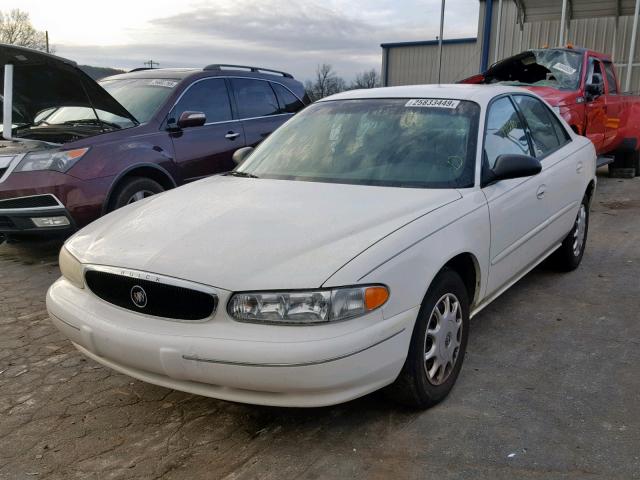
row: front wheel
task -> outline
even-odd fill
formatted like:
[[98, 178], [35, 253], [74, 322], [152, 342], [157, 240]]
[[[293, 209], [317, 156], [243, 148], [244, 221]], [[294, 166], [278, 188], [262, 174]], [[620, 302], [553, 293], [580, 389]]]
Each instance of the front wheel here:
[[585, 195], [581, 203], [572, 229], [563, 241], [561, 246], [554, 254], [552, 259], [559, 270], [568, 272], [576, 269], [580, 264], [585, 251], [588, 232], [589, 218], [589, 198]]
[[407, 358], [400, 374], [396, 380], [388, 389], [390, 396], [401, 403], [416, 408], [427, 408], [436, 404], [446, 397], [455, 383], [461, 368], [466, 350], [469, 326], [469, 303], [467, 290], [460, 276], [452, 270], [444, 269], [435, 278], [422, 304], [414, 329]]
[[117, 209], [144, 199], [150, 196], [163, 192], [164, 188], [157, 182], [148, 178], [140, 177], [132, 177], [123, 181], [114, 192], [109, 211]]

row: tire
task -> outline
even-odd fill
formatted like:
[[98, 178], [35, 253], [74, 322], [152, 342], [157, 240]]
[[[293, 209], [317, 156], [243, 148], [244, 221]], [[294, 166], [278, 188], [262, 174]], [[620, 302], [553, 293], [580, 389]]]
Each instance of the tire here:
[[124, 180], [116, 189], [112, 195], [112, 199], [108, 211], [113, 211], [127, 205], [164, 191], [164, 188], [157, 182], [148, 178], [140, 177], [131, 177]]
[[552, 259], [554, 265], [558, 270], [566, 272], [575, 270], [580, 264], [585, 250], [588, 233], [589, 219], [589, 198], [585, 195], [582, 200], [578, 214], [571, 230], [562, 243], [561, 247], [553, 254]]
[[[395, 401], [414, 408], [426, 409], [440, 402], [448, 395], [456, 381], [463, 362], [467, 344], [469, 327], [469, 301], [467, 289], [460, 276], [452, 270], [445, 268], [434, 279], [422, 303], [414, 328], [406, 361], [396, 381], [387, 388], [387, 394]], [[435, 313], [436, 307], [440, 313], [447, 313], [445, 304], [448, 297], [451, 315], [448, 320]], [[436, 369], [437, 358], [447, 358], [446, 365], [452, 365], [442, 370], [442, 366]], [[459, 308], [455, 308], [453, 299], [457, 299]], [[428, 352], [432, 353], [431, 357], [426, 359]]]
[[635, 176], [640, 176], [640, 152], [636, 151], [634, 151], [631, 156], [632, 161], [632, 165], [635, 170]]

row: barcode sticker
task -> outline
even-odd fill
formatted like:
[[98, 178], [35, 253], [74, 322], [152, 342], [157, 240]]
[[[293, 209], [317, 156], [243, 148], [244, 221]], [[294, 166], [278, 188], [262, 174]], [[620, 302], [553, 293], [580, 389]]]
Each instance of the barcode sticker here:
[[445, 99], [410, 99], [405, 105], [405, 107], [421, 107], [442, 108], [456, 109], [460, 102], [459, 100]]

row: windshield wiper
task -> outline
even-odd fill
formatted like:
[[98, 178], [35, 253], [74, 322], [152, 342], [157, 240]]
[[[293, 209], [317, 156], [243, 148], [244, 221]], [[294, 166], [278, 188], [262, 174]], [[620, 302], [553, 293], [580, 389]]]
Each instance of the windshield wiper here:
[[250, 173], [245, 172], [241, 171], [237, 171], [233, 170], [235, 171], [231, 171], [224, 174], [226, 176], [233, 176], [247, 178], [259, 178], [259, 177]]
[[77, 120], [71, 120], [63, 122], [64, 125], [84, 125], [91, 124], [99, 126], [106, 126], [115, 129], [121, 129], [121, 127], [117, 124], [100, 119], [79, 119]]

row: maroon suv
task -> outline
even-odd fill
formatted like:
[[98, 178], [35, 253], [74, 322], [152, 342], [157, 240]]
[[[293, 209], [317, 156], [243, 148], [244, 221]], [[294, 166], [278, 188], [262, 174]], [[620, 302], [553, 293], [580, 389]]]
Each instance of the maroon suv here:
[[3, 137], [0, 141], [0, 236], [39, 233], [70, 233], [108, 212], [146, 197], [213, 174], [234, 169], [233, 152], [242, 147], [256, 145], [309, 102], [302, 84], [286, 73], [267, 69], [229, 65], [211, 65], [201, 69], [144, 69], [106, 78], [97, 83], [78, 68], [74, 62], [33, 50], [0, 44], [0, 63], [2, 67]]

